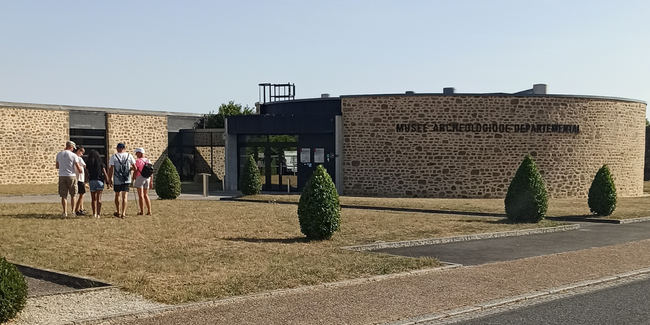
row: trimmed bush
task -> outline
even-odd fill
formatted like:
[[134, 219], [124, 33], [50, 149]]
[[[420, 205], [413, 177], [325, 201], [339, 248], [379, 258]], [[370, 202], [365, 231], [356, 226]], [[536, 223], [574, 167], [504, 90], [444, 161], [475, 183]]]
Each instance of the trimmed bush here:
[[334, 232], [339, 230], [340, 222], [340, 206], [339, 197], [334, 184], [330, 176], [322, 165], [319, 165], [312, 174], [301, 194], [298, 206], [298, 215], [301, 232], [310, 240], [319, 240], [330, 239]]
[[260, 173], [258, 169], [257, 164], [255, 160], [252, 155], [248, 155], [248, 159], [246, 160], [245, 165], [239, 180], [239, 188], [241, 192], [245, 195], [253, 195], [260, 194], [262, 186], [260, 177]]
[[603, 165], [598, 171], [590, 187], [588, 195], [588, 205], [591, 212], [599, 216], [608, 216], [612, 214], [616, 207], [617, 199], [616, 188], [609, 169], [607, 165]]
[[0, 260], [0, 323], [6, 322], [15, 317], [25, 306], [27, 297], [27, 285], [24, 277], [13, 264], [8, 262], [3, 256]]
[[518, 168], [514, 177], [509, 186], [505, 200], [505, 209], [508, 220], [512, 222], [522, 222], [535, 223], [541, 221], [545, 216], [548, 204], [548, 196], [544, 181], [537, 168], [531, 156], [526, 156]]
[[181, 184], [179, 175], [175, 167], [169, 158], [165, 158], [158, 171], [155, 178], [155, 183], [154, 185], [156, 193], [160, 199], [176, 199], [181, 193]]

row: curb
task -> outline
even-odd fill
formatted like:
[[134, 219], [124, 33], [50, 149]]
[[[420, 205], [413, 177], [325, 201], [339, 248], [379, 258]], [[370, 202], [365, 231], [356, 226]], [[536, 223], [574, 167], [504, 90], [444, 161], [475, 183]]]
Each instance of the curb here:
[[460, 264], [445, 263], [448, 265], [436, 268], [417, 270], [393, 274], [381, 275], [365, 278], [347, 280], [336, 282], [327, 283], [311, 286], [288, 289], [281, 289], [265, 292], [216, 300], [160, 307], [143, 311], [132, 312], [82, 319], [63, 323], [63, 325], [97, 324], [109, 322], [122, 321], [138, 319], [149, 317], [168, 312], [230, 304], [246, 300], [261, 299], [269, 297], [293, 293], [309, 292], [314, 290], [348, 286], [367, 283], [408, 276], [419, 275], [435, 272], [439, 272], [451, 269], [462, 267]]
[[13, 263], [19, 271], [25, 276], [50, 282], [76, 289], [74, 292], [103, 289], [116, 287], [111, 284], [103, 282], [97, 279], [72, 274], [64, 272], [38, 268], [21, 264]]
[[650, 274], [650, 267], [633, 271], [605, 277], [593, 280], [586, 280], [563, 286], [561, 286], [539, 291], [535, 291], [520, 295], [498, 299], [470, 306], [459, 308], [437, 313], [427, 314], [393, 322], [380, 324], [383, 325], [414, 325], [469, 313], [499, 307], [506, 305], [559, 293], [571, 290], [610, 282], [641, 275]]
[[650, 221], [650, 217], [644, 217], [625, 219], [617, 219], [595, 218], [571, 217], [546, 217], [546, 219], [557, 221], [581, 222], [603, 223], [612, 224], [624, 224], [642, 222]]
[[580, 228], [580, 224], [578, 224], [532, 229], [479, 234], [426, 239], [406, 241], [378, 243], [363, 245], [340, 247], [344, 249], [355, 251], [368, 251], [391, 248], [399, 248], [440, 244], [496, 238], [541, 234], [560, 232], [565, 231], [576, 230]]

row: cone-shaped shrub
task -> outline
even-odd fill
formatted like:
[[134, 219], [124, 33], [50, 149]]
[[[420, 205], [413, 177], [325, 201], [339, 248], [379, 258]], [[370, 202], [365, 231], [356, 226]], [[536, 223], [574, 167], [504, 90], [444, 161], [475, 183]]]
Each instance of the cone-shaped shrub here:
[[322, 165], [319, 165], [312, 174], [301, 194], [298, 206], [298, 215], [301, 232], [310, 240], [319, 240], [330, 239], [334, 232], [339, 230], [340, 222], [340, 206], [339, 197], [334, 184], [330, 176]]
[[533, 160], [530, 156], [526, 156], [520, 165], [514, 177], [509, 186], [505, 200], [505, 209], [508, 220], [512, 222], [526, 222], [533, 223], [538, 222], [544, 218], [547, 210], [548, 202], [548, 196], [544, 181], [537, 168]]
[[15, 265], [11, 264], [3, 257], [0, 260], [0, 323], [4, 323], [15, 317], [25, 306], [27, 297], [27, 285], [23, 275], [18, 270]]
[[592, 213], [594, 213], [599, 216], [608, 216], [612, 214], [616, 207], [617, 197], [615, 185], [608, 167], [607, 165], [603, 165], [597, 173], [590, 187], [588, 195], [588, 205]]
[[252, 155], [249, 155], [241, 175], [240, 174], [239, 187], [240, 191], [245, 195], [255, 195], [260, 193], [262, 186], [261, 182], [260, 175], [256, 162]]
[[181, 193], [181, 184], [179, 175], [175, 167], [169, 158], [165, 158], [158, 171], [155, 178], [155, 183], [154, 185], [156, 193], [160, 199], [174, 199], [178, 197]]

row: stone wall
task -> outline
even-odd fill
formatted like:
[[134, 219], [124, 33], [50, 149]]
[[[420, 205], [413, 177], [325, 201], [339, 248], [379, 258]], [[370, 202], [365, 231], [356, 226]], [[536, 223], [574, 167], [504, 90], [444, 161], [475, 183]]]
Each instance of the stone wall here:
[[155, 167], [155, 172], [157, 172], [158, 167], [167, 156], [168, 137], [167, 120], [166, 116], [143, 115], [127, 114], [115, 114], [109, 113], [107, 116], [107, 131], [108, 153], [109, 157], [115, 153], [117, 144], [121, 142], [125, 144], [126, 149], [129, 153], [134, 154], [134, 150], [139, 147], [145, 149], [145, 156], [151, 160]]
[[650, 181], [650, 126], [646, 126], [645, 133], [645, 158], [644, 177], [644, 181]]
[[63, 111], [1, 107], [0, 112], [0, 138], [2, 142], [0, 149], [0, 184], [49, 184], [58, 182], [58, 171], [55, 167], [56, 154], [64, 148], [69, 136], [69, 117], [67, 111]]
[[[199, 181], [201, 180], [198, 174], [203, 173], [209, 173], [213, 174], [221, 181], [223, 180], [225, 173], [225, 146], [220, 147], [196, 147], [197, 152], [199, 155], [199, 157], [195, 157], [195, 162], [196, 166], [195, 173], [196, 177], [194, 178]], [[212, 166], [212, 171], [210, 170], [210, 166]], [[210, 152], [212, 149], [212, 154]]]
[[637, 196], [643, 194], [643, 182], [646, 103], [599, 98], [544, 96], [435, 95], [344, 97], [342, 101], [343, 123], [344, 195], [407, 197], [471, 197], [504, 198], [508, 186], [524, 156], [529, 154], [533, 157], [546, 181], [551, 197], [585, 197], [596, 172], [604, 163], [610, 166], [620, 196]]

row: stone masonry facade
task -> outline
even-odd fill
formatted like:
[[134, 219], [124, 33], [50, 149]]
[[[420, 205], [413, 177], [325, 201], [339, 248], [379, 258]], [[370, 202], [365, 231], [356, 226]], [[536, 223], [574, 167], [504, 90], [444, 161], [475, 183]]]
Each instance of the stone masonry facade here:
[[115, 153], [117, 144], [121, 142], [126, 145], [126, 151], [134, 155], [134, 150], [139, 147], [145, 149], [145, 155], [155, 165], [155, 174], [159, 167], [167, 156], [168, 136], [167, 117], [165, 116], [126, 114], [115, 114], [109, 113], [107, 116], [107, 131], [108, 153], [109, 157]]
[[69, 116], [68, 111], [0, 107], [0, 138], [3, 144], [0, 150], [0, 184], [47, 184], [56, 183], [58, 179], [58, 172], [55, 166], [56, 154], [64, 148], [69, 136]]
[[602, 164], [607, 164], [612, 172], [619, 196], [640, 196], [643, 192], [644, 153], [645, 145], [645, 103], [605, 98], [593, 98], [568, 96], [464, 95], [388, 95], [386, 96], [342, 97], [343, 129], [343, 183], [345, 195], [401, 197], [503, 198], [518, 166], [527, 154], [533, 157], [552, 197], [586, 197], [593, 178]]

